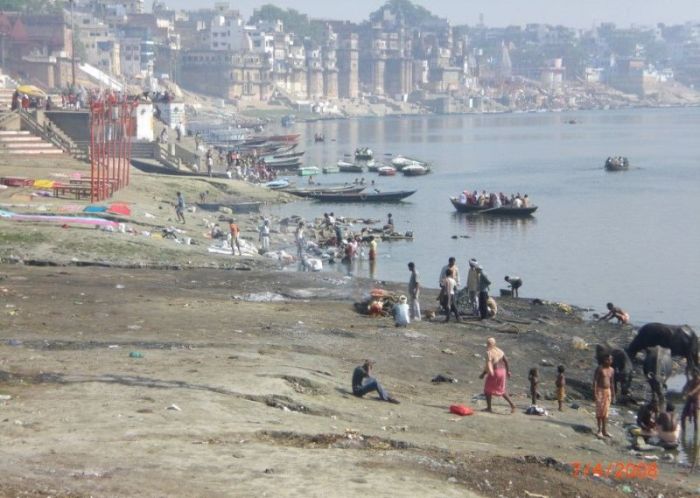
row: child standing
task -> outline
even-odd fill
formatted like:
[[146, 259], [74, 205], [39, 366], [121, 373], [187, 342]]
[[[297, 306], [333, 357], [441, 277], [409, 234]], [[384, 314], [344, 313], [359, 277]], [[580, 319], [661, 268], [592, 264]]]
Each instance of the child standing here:
[[528, 379], [530, 383], [530, 391], [532, 403], [533, 407], [537, 405], [537, 399], [538, 395], [537, 388], [539, 382], [538, 377], [538, 368], [530, 368]]
[[559, 365], [557, 369], [558, 374], [557, 375], [556, 383], [555, 384], [557, 389], [556, 393], [558, 404], [558, 411], [563, 411], [563, 404], [565, 399], [566, 393], [566, 380], [564, 374], [565, 368], [563, 365]]
[[607, 431], [607, 422], [608, 414], [611, 403], [615, 396], [613, 378], [614, 374], [614, 370], [612, 366], [612, 356], [608, 354], [603, 357], [601, 362], [595, 372], [593, 382], [593, 389], [596, 405], [596, 415], [598, 431], [596, 437], [612, 437]]

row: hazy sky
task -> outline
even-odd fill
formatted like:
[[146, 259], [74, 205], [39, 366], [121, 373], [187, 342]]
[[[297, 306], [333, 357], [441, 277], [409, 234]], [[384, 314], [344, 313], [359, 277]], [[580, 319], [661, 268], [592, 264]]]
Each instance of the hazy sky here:
[[[612, 21], [623, 27], [631, 24], [680, 23], [688, 21], [700, 21], [700, 0], [418, 0], [413, 2], [422, 5], [441, 17], [447, 18], [454, 24], [477, 24], [479, 13], [484, 13], [485, 24], [493, 26], [539, 22], [577, 27], [589, 27], [594, 23]], [[248, 17], [255, 8], [266, 3], [272, 3], [282, 7], [291, 7], [316, 18], [347, 19], [357, 21], [366, 19], [370, 13], [386, 2], [378, 0], [276, 0], [272, 1], [254, 0], [232, 0], [228, 3]], [[164, 0], [167, 5], [177, 8], [188, 8], [210, 6], [217, 0]], [[149, 10], [153, 0], [145, 0]]]

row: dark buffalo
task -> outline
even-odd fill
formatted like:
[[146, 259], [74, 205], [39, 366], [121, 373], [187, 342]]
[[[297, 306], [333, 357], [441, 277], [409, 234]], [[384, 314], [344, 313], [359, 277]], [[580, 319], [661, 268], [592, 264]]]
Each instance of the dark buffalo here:
[[641, 327], [628, 347], [626, 351], [631, 359], [635, 358], [638, 352], [655, 346], [659, 346], [670, 350], [672, 356], [678, 356], [686, 358], [686, 375], [691, 368], [698, 365], [698, 339], [696, 334], [690, 327], [682, 326], [669, 325], [658, 323], [650, 323]]
[[625, 350], [618, 348], [612, 349], [608, 346], [596, 345], [596, 358], [599, 364], [602, 362], [602, 358], [609, 353], [612, 357], [613, 361], [615, 389], [615, 393], [621, 393], [624, 397], [628, 396], [631, 387], [633, 370], [633, 365]]
[[672, 369], [673, 365], [670, 350], [658, 346], [646, 349], [646, 355], [643, 364], [643, 371], [652, 392], [652, 403], [657, 403], [657, 407], [661, 410], [666, 406], [664, 391], [666, 387], [665, 381], [672, 375]]

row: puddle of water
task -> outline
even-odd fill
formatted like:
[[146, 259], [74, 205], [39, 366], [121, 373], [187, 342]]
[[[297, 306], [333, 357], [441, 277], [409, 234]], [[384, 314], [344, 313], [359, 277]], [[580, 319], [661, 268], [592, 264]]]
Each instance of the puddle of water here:
[[685, 374], [676, 374], [667, 379], [666, 383], [668, 392], [681, 393], [687, 381]]

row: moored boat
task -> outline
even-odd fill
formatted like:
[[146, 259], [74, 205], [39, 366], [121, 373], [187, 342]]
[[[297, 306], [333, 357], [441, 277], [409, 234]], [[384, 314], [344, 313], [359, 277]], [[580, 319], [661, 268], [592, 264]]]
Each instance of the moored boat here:
[[353, 173], [363, 173], [365, 168], [361, 165], [340, 160], [337, 164], [340, 172]]
[[494, 207], [482, 206], [471, 204], [463, 204], [459, 202], [457, 198], [452, 197], [450, 200], [457, 211], [461, 213], [482, 214], [516, 217], [523, 217], [530, 216], [539, 208], [536, 206], [520, 207], [506, 206]]
[[339, 173], [340, 171], [339, 167], [337, 166], [327, 166], [322, 168], [323, 173], [326, 174]]
[[426, 174], [430, 172], [430, 169], [426, 166], [418, 164], [413, 164], [404, 167], [401, 171], [405, 176], [421, 176]]
[[315, 166], [309, 166], [305, 167], [300, 167], [298, 170], [298, 175], [301, 176], [310, 176], [317, 175], [321, 173], [321, 169]]
[[287, 187], [291, 184], [288, 180], [284, 179], [278, 179], [280, 180], [275, 180], [268, 182], [262, 185], [265, 187], [276, 190], [277, 189], [282, 189]]
[[321, 194], [314, 196], [314, 199], [323, 202], [373, 203], [398, 202], [415, 193], [415, 190], [408, 191], [374, 192], [344, 193]]
[[391, 160], [392, 165], [400, 171], [404, 168], [408, 166], [418, 165], [421, 166], [426, 166], [426, 163], [410, 158], [400, 155], [398, 155]]
[[378, 174], [381, 176], [395, 176], [397, 171], [393, 166], [383, 166], [378, 168]]
[[322, 187], [298, 188], [290, 189], [286, 189], [285, 192], [294, 195], [307, 198], [311, 197], [315, 197], [319, 195], [326, 194], [353, 193], [358, 193], [364, 190], [365, 186], [346, 185], [348, 186]]
[[357, 148], [355, 151], [354, 156], [356, 161], [368, 161], [373, 159], [373, 151], [369, 148], [365, 147], [363, 148]]
[[627, 157], [618, 156], [620, 157], [608, 157], [605, 163], [605, 169], [608, 171], [624, 171], [629, 169], [629, 161]]

